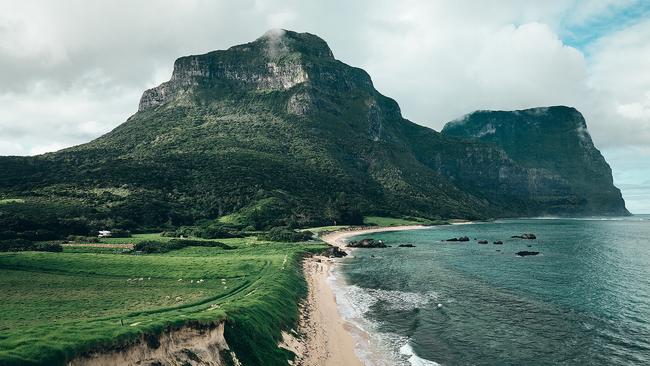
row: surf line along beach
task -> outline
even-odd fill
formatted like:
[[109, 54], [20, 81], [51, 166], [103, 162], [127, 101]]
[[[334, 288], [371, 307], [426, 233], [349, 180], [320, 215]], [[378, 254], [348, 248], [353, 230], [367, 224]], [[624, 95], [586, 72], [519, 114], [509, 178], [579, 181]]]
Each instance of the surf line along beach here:
[[[354, 366], [365, 365], [355, 350], [368, 348], [363, 344], [368, 342], [368, 335], [361, 329], [346, 321], [340, 314], [334, 290], [332, 286], [332, 271], [335, 264], [335, 259], [322, 256], [313, 256], [305, 260], [303, 264], [305, 276], [308, 286], [308, 295], [301, 309], [300, 332], [304, 337], [300, 339], [285, 333], [282, 347], [292, 350], [297, 355], [294, 365], [313, 366]], [[423, 229], [428, 226], [414, 225], [406, 226], [379, 227], [355, 229], [346, 229], [325, 234], [320, 239], [349, 253], [353, 248], [346, 248], [346, 241], [351, 237], [381, 232]]]

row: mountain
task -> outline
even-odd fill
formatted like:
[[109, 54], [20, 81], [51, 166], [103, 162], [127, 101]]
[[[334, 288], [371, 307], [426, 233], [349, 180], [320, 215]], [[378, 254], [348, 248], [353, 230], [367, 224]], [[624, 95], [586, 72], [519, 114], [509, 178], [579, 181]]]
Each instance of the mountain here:
[[[550, 214], [607, 215], [629, 215], [619, 190], [613, 184], [611, 169], [598, 149], [594, 146], [584, 118], [580, 112], [573, 108], [562, 106], [555, 106], [514, 111], [478, 111], [467, 115], [461, 119], [446, 124], [441, 133], [447, 136], [478, 141], [500, 147], [519, 166], [527, 168], [533, 174], [526, 177], [529, 187], [530, 199], [537, 204], [533, 211]], [[492, 194], [502, 195], [501, 191]]]
[[[619, 191], [612, 185], [610, 170], [602, 171], [602, 187], [613, 194], [592, 200], [599, 188], [582, 191], [578, 172], [581, 161], [566, 155], [563, 169], [549, 167], [546, 161], [524, 160], [507, 141], [485, 141], [451, 126], [442, 134], [404, 119], [396, 102], [376, 91], [368, 73], [336, 60], [326, 42], [314, 35], [274, 29], [253, 42], [210, 53], [179, 58], [169, 81], [143, 93], [137, 113], [108, 134], [82, 145], [34, 157], [2, 157], [0, 165], [0, 213], [0, 227], [14, 231], [42, 229], [42, 235], [85, 232], [101, 228], [160, 229], [190, 225], [202, 220], [217, 220], [224, 224], [262, 228], [280, 225], [299, 226], [334, 223], [358, 223], [362, 215], [416, 216], [426, 218], [479, 218], [547, 214], [618, 214], [626, 212]], [[593, 144], [583, 144], [570, 151], [592, 155]], [[548, 158], [552, 160], [553, 142], [540, 138], [540, 145], [548, 144]]]

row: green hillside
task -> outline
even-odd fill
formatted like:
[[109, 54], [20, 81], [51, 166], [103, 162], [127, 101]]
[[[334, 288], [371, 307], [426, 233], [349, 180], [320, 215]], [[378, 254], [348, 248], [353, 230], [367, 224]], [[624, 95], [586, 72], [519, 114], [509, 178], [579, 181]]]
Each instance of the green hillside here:
[[[293, 244], [261, 242], [253, 238], [221, 240], [236, 249], [225, 250], [217, 247], [189, 247], [163, 254], [134, 255], [126, 253], [121, 249], [82, 247], [67, 248], [61, 253], [0, 253], [0, 291], [3, 295], [0, 305], [0, 365], [62, 365], [76, 356], [92, 350], [113, 348], [128, 344], [143, 334], [155, 335], [165, 330], [188, 324], [202, 324], [206, 326], [227, 318], [226, 341], [245, 365], [286, 364], [288, 354], [277, 346], [281, 330], [296, 327], [298, 302], [307, 291], [300, 264], [305, 253], [323, 250], [324, 245], [316, 243]], [[141, 240], [137, 237], [111, 241], [127, 243]], [[146, 235], [145, 239], [170, 240], [158, 235]]]

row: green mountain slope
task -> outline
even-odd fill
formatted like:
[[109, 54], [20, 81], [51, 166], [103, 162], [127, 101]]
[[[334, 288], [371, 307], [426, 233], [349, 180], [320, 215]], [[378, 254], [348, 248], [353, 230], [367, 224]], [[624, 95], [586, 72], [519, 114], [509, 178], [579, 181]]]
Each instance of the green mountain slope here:
[[[404, 119], [396, 102], [375, 90], [367, 72], [336, 60], [325, 41], [312, 34], [275, 30], [248, 44], [176, 60], [171, 80], [143, 93], [138, 112], [108, 134], [86, 144], [35, 157], [0, 157], [0, 197], [25, 199], [0, 205], [0, 226], [12, 231], [44, 228], [60, 233], [112, 227], [136, 228], [171, 227], [222, 217], [245, 217], [238, 223], [262, 228], [277, 225], [310, 225], [359, 221], [360, 214], [454, 218], [480, 218], [555, 213], [619, 213], [625, 211], [622, 200], [614, 200], [610, 209], [588, 208], [572, 194], [574, 181], [563, 179], [562, 173], [513, 158], [505, 147], [489, 142], [447, 136]], [[608, 175], [610, 189], [615, 190]]]

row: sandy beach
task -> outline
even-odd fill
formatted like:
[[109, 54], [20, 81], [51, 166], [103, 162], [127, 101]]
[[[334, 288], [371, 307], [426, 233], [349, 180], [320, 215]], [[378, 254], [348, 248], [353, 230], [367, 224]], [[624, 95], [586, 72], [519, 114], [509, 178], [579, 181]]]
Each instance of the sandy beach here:
[[[285, 334], [283, 347], [290, 349], [298, 355], [293, 365], [312, 366], [347, 366], [364, 365], [355, 352], [355, 348], [360, 346], [352, 335], [351, 331], [361, 335], [361, 342], [365, 338], [361, 331], [343, 319], [339, 312], [334, 292], [331, 286], [330, 275], [336, 260], [321, 256], [315, 256], [305, 260], [303, 266], [309, 289], [308, 296], [302, 307], [300, 325], [301, 341], [289, 334]], [[351, 250], [345, 247], [345, 242], [349, 237], [379, 232], [409, 230], [427, 228], [424, 226], [411, 226], [378, 227], [368, 228], [353, 228], [329, 233], [321, 237], [323, 241], [350, 252]]]

